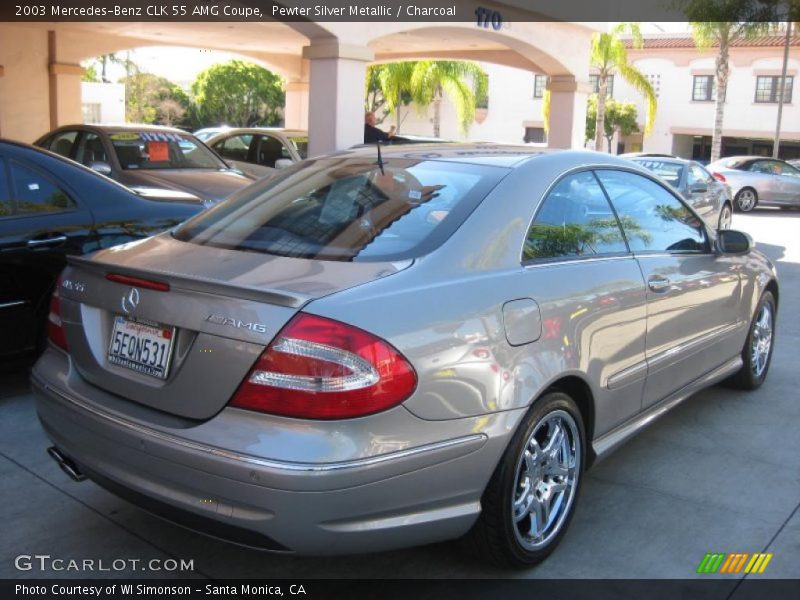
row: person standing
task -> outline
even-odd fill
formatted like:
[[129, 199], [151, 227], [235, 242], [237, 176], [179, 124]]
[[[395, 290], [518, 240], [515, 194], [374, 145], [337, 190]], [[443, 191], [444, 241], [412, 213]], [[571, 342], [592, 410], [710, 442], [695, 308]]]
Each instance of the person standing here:
[[393, 124], [387, 133], [375, 126], [376, 120], [374, 112], [365, 112], [364, 139], [364, 143], [374, 143], [380, 141], [384, 142], [389, 140], [395, 136], [396, 128]]

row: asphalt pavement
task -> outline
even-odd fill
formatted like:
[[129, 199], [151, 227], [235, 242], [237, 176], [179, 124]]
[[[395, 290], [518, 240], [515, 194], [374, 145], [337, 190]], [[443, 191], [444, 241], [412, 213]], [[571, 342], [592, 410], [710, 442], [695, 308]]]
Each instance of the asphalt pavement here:
[[[765, 552], [774, 556], [760, 578], [800, 578], [800, 360], [800, 212], [763, 211], [750, 215], [735, 214], [733, 228], [747, 231], [777, 264], [781, 288], [775, 352], [768, 380], [759, 390], [749, 393], [716, 387], [703, 391], [677, 407], [588, 473], [574, 520], [561, 546], [542, 566], [520, 571], [498, 570], [472, 557], [455, 542], [356, 557], [308, 558], [274, 555], [227, 544], [165, 522], [108, 493], [91, 482], [76, 483], [63, 474], [44, 451], [50, 445], [39, 424], [24, 373], [0, 378], [0, 517], [4, 525], [0, 543], [0, 578], [75, 577], [333, 578], [695, 578], [697, 568], [706, 553]], [[95, 560], [94, 571], [40, 569], [16, 557], [36, 554], [69, 560]], [[728, 580], [730, 596], [738, 598], [742, 575], [713, 575]], [[166, 571], [182, 561], [193, 561], [188, 571]]]

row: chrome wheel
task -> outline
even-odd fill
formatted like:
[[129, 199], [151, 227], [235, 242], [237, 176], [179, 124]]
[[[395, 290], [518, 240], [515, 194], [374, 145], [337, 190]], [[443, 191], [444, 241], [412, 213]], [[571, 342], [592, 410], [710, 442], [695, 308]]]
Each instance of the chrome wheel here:
[[773, 332], [772, 314], [771, 305], [765, 302], [762, 306], [754, 327], [751, 345], [751, 367], [753, 372], [756, 377], [761, 377], [767, 366], [771, 349]]
[[757, 200], [755, 192], [751, 189], [744, 189], [739, 192], [736, 199], [739, 209], [744, 212], [749, 212], [755, 207]]
[[561, 409], [546, 414], [537, 424], [528, 438], [519, 457], [514, 478], [515, 486], [512, 504], [512, 514], [514, 529], [518, 542], [527, 550], [536, 550], [545, 546], [558, 534], [569, 514], [575, 495], [581, 468], [580, 462], [582, 453], [581, 440], [576, 422], [570, 414]]
[[730, 229], [732, 222], [732, 210], [728, 204], [724, 204], [720, 212], [718, 226], [718, 230], [725, 230]]

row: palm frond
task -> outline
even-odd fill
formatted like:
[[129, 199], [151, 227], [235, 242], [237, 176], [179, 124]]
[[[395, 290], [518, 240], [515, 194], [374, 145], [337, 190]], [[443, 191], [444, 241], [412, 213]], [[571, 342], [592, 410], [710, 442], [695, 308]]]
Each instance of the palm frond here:
[[640, 70], [629, 64], [626, 63], [617, 65], [617, 69], [620, 74], [630, 85], [644, 96], [647, 103], [647, 112], [644, 130], [645, 134], [649, 133], [652, 129], [655, 119], [657, 107], [657, 100], [655, 92], [648, 79]]

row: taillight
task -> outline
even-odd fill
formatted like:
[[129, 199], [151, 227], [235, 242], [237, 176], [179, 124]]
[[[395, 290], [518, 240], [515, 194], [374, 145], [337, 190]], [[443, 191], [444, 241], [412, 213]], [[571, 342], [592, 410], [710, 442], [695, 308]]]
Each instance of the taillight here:
[[60, 296], [59, 291], [64, 277], [59, 276], [54, 290], [50, 300], [50, 307], [47, 323], [48, 336], [49, 340], [59, 347], [66, 351], [69, 350], [64, 331], [61, 316]]
[[365, 331], [331, 319], [301, 313], [294, 317], [260, 356], [232, 399], [231, 406], [267, 413], [300, 418], [319, 419], [336, 419], [358, 417], [382, 411], [397, 405], [409, 397], [416, 387], [416, 374], [405, 358], [388, 343]]
[[716, 172], [712, 172], [712, 176], [719, 181], [723, 183], [726, 183], [726, 178], [723, 174]]
[[115, 273], [106, 273], [106, 279], [113, 282], [120, 283], [124, 285], [128, 285], [156, 291], [169, 291], [170, 287], [169, 284], [158, 281], [149, 280]]

